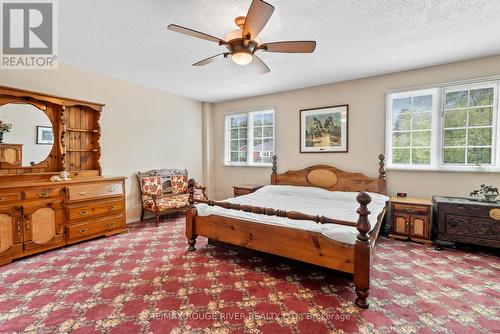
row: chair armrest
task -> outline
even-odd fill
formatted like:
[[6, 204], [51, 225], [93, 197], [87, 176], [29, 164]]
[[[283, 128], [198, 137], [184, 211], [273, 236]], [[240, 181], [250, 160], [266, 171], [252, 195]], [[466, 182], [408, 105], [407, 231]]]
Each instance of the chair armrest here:
[[194, 188], [197, 189], [202, 190], [202, 195], [203, 193], [204, 198], [208, 200], [208, 195], [207, 197], [206, 191], [207, 187], [203, 185], [199, 184], [195, 184]]

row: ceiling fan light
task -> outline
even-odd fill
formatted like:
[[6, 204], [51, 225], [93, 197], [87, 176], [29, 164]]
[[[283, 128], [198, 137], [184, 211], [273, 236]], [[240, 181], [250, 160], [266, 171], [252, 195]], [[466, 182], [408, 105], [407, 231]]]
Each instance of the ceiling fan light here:
[[252, 62], [253, 58], [253, 55], [249, 53], [245, 52], [237, 52], [239, 53], [234, 53], [231, 57], [232, 61], [237, 64], [240, 65], [246, 65]]

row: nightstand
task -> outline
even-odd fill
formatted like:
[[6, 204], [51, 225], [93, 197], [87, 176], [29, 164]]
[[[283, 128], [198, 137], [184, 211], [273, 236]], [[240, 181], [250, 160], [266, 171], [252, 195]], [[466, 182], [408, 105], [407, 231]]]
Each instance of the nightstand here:
[[404, 198], [393, 196], [390, 200], [391, 219], [392, 223], [391, 232], [388, 237], [404, 240], [410, 240], [422, 243], [433, 243], [430, 239], [431, 235], [432, 212], [433, 202], [427, 199], [417, 198]]
[[249, 184], [245, 184], [243, 185], [233, 186], [234, 192], [234, 197], [236, 197], [249, 194], [254, 192], [259, 189], [262, 188], [262, 185], [255, 185]]

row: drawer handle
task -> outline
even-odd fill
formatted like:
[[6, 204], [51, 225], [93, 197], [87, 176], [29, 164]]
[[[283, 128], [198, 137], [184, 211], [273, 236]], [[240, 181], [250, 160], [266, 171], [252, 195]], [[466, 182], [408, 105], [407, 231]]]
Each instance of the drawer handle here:
[[85, 191], [78, 193], [81, 195], [79, 196], [84, 196], [88, 193]]
[[41, 192], [38, 194], [40, 198], [45, 198], [49, 196], [48, 192]]
[[108, 227], [115, 227], [115, 223], [113, 222], [109, 223], [108, 222]]
[[412, 208], [407, 208], [406, 211], [410, 213], [413, 213], [414, 211], [414, 209]]
[[80, 213], [80, 215], [86, 215], [89, 213], [85, 210], [81, 210]]
[[21, 236], [21, 224], [18, 220], [16, 223], [17, 233], [18, 236]]
[[116, 189], [112, 186], [110, 186], [107, 188], [108, 192], [114, 192], [115, 190]]
[[110, 210], [115, 210], [116, 207], [113, 205], [112, 205], [107, 208]]
[[88, 229], [84, 228], [83, 228], [79, 230], [79, 233], [82, 234], [86, 234], [88, 231]]
[[26, 231], [29, 233], [30, 231], [30, 223], [29, 219], [26, 219], [25, 224]]
[[5, 198], [4, 197], [0, 197], [0, 202], [4, 202], [5, 200]]

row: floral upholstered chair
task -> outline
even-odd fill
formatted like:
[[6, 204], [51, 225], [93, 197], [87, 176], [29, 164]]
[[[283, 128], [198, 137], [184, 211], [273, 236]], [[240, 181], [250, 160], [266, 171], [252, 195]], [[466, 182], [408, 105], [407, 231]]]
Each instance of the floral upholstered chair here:
[[[158, 169], [145, 172], [138, 172], [139, 184], [140, 183], [142, 207], [141, 220], [144, 220], [144, 215], [146, 211], [155, 213], [156, 217], [156, 226], [158, 226], [161, 215], [166, 215], [182, 213], [189, 207], [188, 198], [188, 174], [187, 170], [169, 169]], [[200, 185], [196, 185], [195, 190], [195, 199], [207, 200], [206, 187]]]

